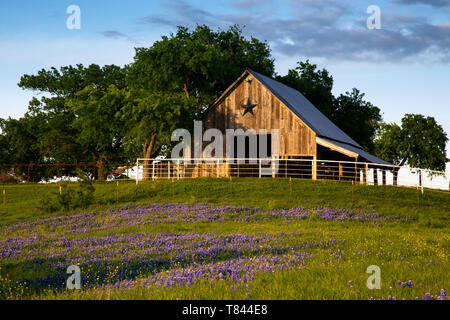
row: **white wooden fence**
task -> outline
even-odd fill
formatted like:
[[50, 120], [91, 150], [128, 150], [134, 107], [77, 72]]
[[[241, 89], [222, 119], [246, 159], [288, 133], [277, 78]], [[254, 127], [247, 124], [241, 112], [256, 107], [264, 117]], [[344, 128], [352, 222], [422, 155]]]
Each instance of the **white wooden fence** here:
[[450, 174], [444, 172], [406, 167], [359, 162], [338, 161], [330, 160], [296, 159], [238, 158], [214, 159], [191, 159], [187, 161], [183, 159], [141, 159], [136, 160], [135, 175], [136, 185], [142, 180], [171, 179], [179, 179], [205, 177], [254, 177], [259, 178], [270, 177], [274, 178], [281, 177], [299, 178], [317, 180], [331, 180], [353, 182], [370, 185], [392, 185], [423, 188], [450, 190]]

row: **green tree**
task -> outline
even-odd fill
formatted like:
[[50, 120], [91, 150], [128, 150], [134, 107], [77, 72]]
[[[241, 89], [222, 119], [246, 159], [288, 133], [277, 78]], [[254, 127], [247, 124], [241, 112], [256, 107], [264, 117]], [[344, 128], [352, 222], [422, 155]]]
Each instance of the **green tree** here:
[[273, 60], [270, 55], [270, 49], [267, 43], [254, 38], [245, 39], [242, 34], [242, 30], [237, 26], [233, 26], [226, 30], [212, 31], [208, 26], [202, 25], [192, 31], [184, 27], [178, 27], [177, 33], [162, 37], [161, 41], [157, 41], [149, 48], [137, 48], [134, 63], [130, 65], [128, 80], [129, 86], [138, 89], [145, 89], [152, 92], [175, 93], [183, 92], [187, 98], [196, 100], [197, 108], [197, 117], [209, 105], [247, 68], [251, 69], [269, 76], [273, 76], [274, 68]]
[[38, 181], [50, 170], [42, 167], [28, 171], [28, 164], [43, 163], [48, 162], [42, 155], [42, 135], [46, 132], [48, 127], [45, 115], [41, 113], [35, 114], [28, 112], [24, 117], [17, 119], [10, 118], [6, 119], [0, 119], [0, 127], [2, 132], [0, 135], [0, 163], [7, 166], [1, 166], [2, 176], [12, 174], [18, 180], [27, 180]]
[[[163, 147], [171, 145], [171, 133], [178, 128], [184, 128], [189, 129], [192, 125], [193, 113], [196, 105], [194, 100], [188, 98], [182, 93], [152, 92], [142, 89], [137, 89], [127, 92], [127, 103], [121, 110], [120, 114], [125, 130], [124, 143], [128, 154], [132, 154], [137, 157], [154, 158], [158, 155]], [[144, 179], [148, 178], [148, 160], [144, 164]]]
[[[405, 114], [401, 121], [401, 127], [394, 123], [388, 124], [384, 124], [380, 127], [375, 144], [376, 155], [385, 160], [399, 166], [407, 164], [412, 167], [441, 171], [445, 171], [446, 157], [446, 152], [445, 147], [448, 140], [447, 135], [440, 124], [438, 124], [433, 117], [428, 117], [418, 114]], [[397, 175], [398, 169], [394, 169], [394, 185], [397, 181]]]
[[[26, 75], [22, 76], [18, 85], [23, 89], [28, 89], [44, 93], [48, 93], [53, 97], [63, 98], [72, 97], [87, 86], [92, 85], [99, 89], [106, 90], [110, 85], [114, 85], [119, 88], [123, 88], [127, 85], [125, 81], [126, 69], [113, 65], [108, 65], [101, 67], [95, 64], [92, 64], [86, 67], [81, 64], [74, 66], [64, 66], [59, 70], [53, 67], [48, 70], [43, 69], [38, 71], [37, 75]], [[57, 103], [51, 104], [44, 96], [45, 108], [49, 110], [67, 109], [62, 100]]]
[[[122, 151], [123, 126], [118, 123], [117, 116], [124, 104], [123, 99], [125, 95], [122, 90], [126, 89], [126, 69], [112, 65], [102, 67], [92, 64], [87, 67], [79, 64], [75, 66], [62, 67], [58, 71], [55, 67], [48, 70], [41, 70], [35, 75], [23, 75], [18, 85], [22, 88], [36, 91], [44, 94], [41, 99], [33, 98], [29, 105], [28, 117], [35, 119], [45, 119], [45, 130], [34, 129], [35, 134], [39, 133], [37, 146], [40, 159], [53, 163], [96, 163], [100, 170], [93, 173], [97, 176], [103, 176], [102, 166], [107, 162], [113, 163], [123, 159], [124, 155]], [[67, 174], [72, 172], [73, 168], [64, 168]]]
[[98, 171], [94, 172], [94, 176], [103, 180], [105, 173], [105, 166], [117, 164], [125, 164], [130, 161], [129, 154], [126, 153], [123, 140], [126, 133], [124, 124], [120, 116], [122, 109], [126, 105], [127, 91], [124, 89], [118, 89], [115, 85], [111, 85], [105, 90], [89, 85], [77, 93], [74, 98], [68, 99], [67, 105], [72, 112], [76, 115], [70, 126], [78, 133], [74, 139], [77, 145], [82, 146], [81, 154], [83, 158], [88, 159], [95, 163]]
[[331, 120], [334, 113], [334, 97], [332, 93], [333, 83], [333, 78], [326, 69], [318, 70], [317, 65], [312, 64], [307, 59], [306, 62], [299, 61], [297, 67], [294, 69], [290, 69], [285, 76], [279, 76], [275, 79], [302, 93], [306, 98], [326, 116]]
[[369, 102], [363, 99], [365, 94], [360, 92], [357, 88], [353, 88], [352, 92], [346, 92], [335, 99], [335, 109], [331, 119], [335, 124], [363, 147], [367, 152], [374, 152], [374, 145], [373, 141], [382, 118], [380, 113], [380, 109]]

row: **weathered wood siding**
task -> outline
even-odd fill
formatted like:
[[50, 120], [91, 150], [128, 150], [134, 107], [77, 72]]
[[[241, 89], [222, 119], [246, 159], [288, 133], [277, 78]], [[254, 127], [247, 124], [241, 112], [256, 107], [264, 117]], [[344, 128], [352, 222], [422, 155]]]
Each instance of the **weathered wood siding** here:
[[[203, 125], [204, 129], [212, 128], [216, 128], [225, 133], [225, 129], [244, 129], [242, 130], [254, 129], [258, 134], [260, 129], [266, 129], [269, 134], [272, 129], [279, 129], [280, 139], [280, 156], [316, 156], [316, 134], [300, 119], [259, 81], [250, 74], [247, 74], [225, 98], [215, 107], [210, 110], [205, 116]], [[253, 109], [254, 115], [248, 113], [243, 117], [244, 109], [240, 106], [246, 103], [248, 98], [250, 98], [250, 102], [258, 105]]]

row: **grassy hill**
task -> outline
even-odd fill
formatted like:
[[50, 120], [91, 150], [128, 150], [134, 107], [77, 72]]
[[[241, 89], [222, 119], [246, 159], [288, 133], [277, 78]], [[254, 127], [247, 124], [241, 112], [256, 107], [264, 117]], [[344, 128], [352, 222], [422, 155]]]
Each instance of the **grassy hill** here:
[[[35, 184], [6, 186], [6, 205], [2, 208], [0, 220], [0, 297], [20, 299], [333, 299], [443, 298], [442, 293], [450, 288], [448, 253], [450, 248], [449, 225], [450, 193], [426, 190], [423, 195], [415, 189], [356, 185], [326, 181], [239, 178], [235, 179], [204, 178], [192, 180], [166, 180], [142, 182], [95, 183], [94, 203], [88, 208], [65, 212], [50, 213], [38, 209], [43, 199], [55, 197], [61, 191], [58, 184], [42, 185]], [[65, 290], [66, 269], [70, 263], [80, 266], [82, 278], [82, 290]], [[367, 267], [377, 265], [381, 271], [381, 289], [367, 289]], [[77, 186], [73, 183], [63, 185], [62, 193]]]
[[[204, 202], [216, 205], [227, 204], [260, 207], [264, 209], [285, 208], [300, 206], [312, 207], [325, 206], [336, 208], [349, 208], [376, 211], [381, 214], [386, 214], [411, 217], [419, 221], [419, 223], [438, 228], [447, 226], [450, 212], [450, 192], [435, 190], [425, 190], [423, 194], [414, 188], [383, 186], [370, 186], [340, 182], [291, 179], [277, 179], [233, 178], [232, 180], [223, 178], [197, 178], [199, 179], [169, 180], [160, 180], [141, 182], [137, 185], [132, 181], [94, 183], [95, 190], [94, 203], [89, 209], [95, 210], [133, 203], [159, 203]], [[41, 200], [55, 195], [60, 192], [60, 183], [50, 184], [3, 185], [0, 190], [6, 190], [6, 206], [0, 207], [0, 225], [22, 221], [26, 221], [49, 216], [49, 214], [38, 210]], [[63, 189], [76, 187], [76, 183], [68, 183]]]

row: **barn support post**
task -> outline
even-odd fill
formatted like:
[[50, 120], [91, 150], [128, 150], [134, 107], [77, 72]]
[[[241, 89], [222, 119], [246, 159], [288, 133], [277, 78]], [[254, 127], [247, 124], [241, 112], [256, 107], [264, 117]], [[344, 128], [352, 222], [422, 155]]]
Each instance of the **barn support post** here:
[[382, 185], [386, 185], [386, 170], [382, 170]]
[[377, 169], [376, 167], [372, 169], [375, 171], [373, 171], [373, 175], [374, 185], [378, 185], [378, 167]]

